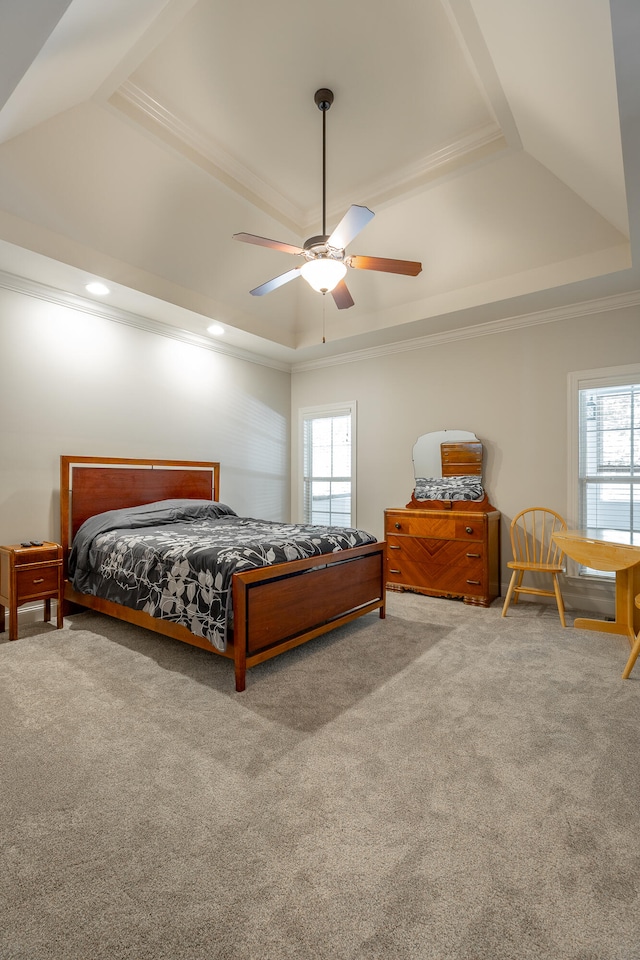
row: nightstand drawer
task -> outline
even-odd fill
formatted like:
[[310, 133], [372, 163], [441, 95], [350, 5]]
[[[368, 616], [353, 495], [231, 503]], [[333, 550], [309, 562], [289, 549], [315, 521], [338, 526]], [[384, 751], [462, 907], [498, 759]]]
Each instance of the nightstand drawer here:
[[27, 565], [40, 564], [51, 562], [61, 559], [61, 549], [56, 543], [45, 543], [39, 547], [16, 547], [12, 548], [14, 552], [14, 564], [16, 568]]
[[21, 567], [16, 567], [16, 586], [18, 602], [29, 599], [37, 599], [48, 595], [57, 594], [58, 590], [60, 563], [55, 563], [51, 565], [32, 565]]

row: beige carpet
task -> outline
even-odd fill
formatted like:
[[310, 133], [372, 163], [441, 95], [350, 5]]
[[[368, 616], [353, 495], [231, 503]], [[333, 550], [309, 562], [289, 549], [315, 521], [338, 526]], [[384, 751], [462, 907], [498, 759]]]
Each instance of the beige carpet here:
[[24, 629], [18, 642], [0, 642], [0, 960], [406, 960], [640, 960], [640, 666], [626, 683], [619, 678], [629, 652], [626, 639], [560, 627], [554, 610], [523, 602], [502, 620], [499, 603], [487, 610], [417, 596], [390, 594], [387, 621], [373, 614], [249, 672], [246, 693], [234, 693], [232, 662], [90, 613], [70, 618], [61, 632], [43, 624]]

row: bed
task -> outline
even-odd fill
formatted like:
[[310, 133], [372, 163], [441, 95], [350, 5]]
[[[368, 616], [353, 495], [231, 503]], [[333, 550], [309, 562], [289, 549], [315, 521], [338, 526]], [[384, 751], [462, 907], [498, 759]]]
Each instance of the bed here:
[[[248, 536], [274, 525], [251, 518], [238, 518], [232, 508], [219, 502], [220, 463], [215, 462], [61, 456], [60, 463], [60, 521], [65, 571], [63, 613], [79, 608], [92, 609], [234, 660], [236, 692], [244, 691], [249, 668], [376, 609], [385, 618], [385, 543], [353, 528], [325, 528], [280, 524], [259, 547], [248, 547]], [[155, 569], [147, 559], [158, 543], [172, 565], [171, 590], [161, 587]], [[96, 555], [111, 581], [101, 597], [86, 574]], [[215, 613], [216, 635], [207, 633], [199, 612], [209, 605]], [[129, 596], [133, 579], [147, 587], [145, 602]], [[189, 557], [199, 557], [193, 572], [185, 569], [193, 563], [176, 552], [181, 542], [190, 544]], [[221, 570], [205, 567], [209, 552], [226, 560]], [[125, 557], [126, 572], [113, 573], [115, 554]], [[211, 598], [219, 587], [227, 599], [214, 608]], [[237, 546], [230, 547], [234, 525], [241, 538]], [[297, 527], [292, 543], [283, 538], [289, 527]], [[180, 603], [166, 602], [170, 590], [181, 598]], [[223, 531], [220, 544], [215, 544], [214, 529]], [[219, 605], [227, 603], [223, 627]], [[231, 565], [232, 554], [243, 558], [239, 564]], [[185, 598], [189, 600], [189, 615], [184, 615]], [[203, 586], [205, 601], [195, 592]]]

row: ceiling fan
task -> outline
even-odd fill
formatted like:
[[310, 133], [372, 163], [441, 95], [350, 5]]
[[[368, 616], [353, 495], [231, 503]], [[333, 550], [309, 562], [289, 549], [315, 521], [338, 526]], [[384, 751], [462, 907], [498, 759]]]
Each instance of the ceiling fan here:
[[423, 268], [420, 262], [345, 254], [345, 249], [375, 215], [367, 206], [353, 204], [330, 235], [326, 234], [326, 114], [334, 100], [333, 91], [322, 87], [314, 95], [315, 102], [322, 114], [323, 122], [322, 209], [322, 234], [307, 239], [302, 247], [246, 233], [235, 233], [234, 239], [267, 247], [302, 257], [305, 263], [262, 284], [250, 291], [253, 296], [260, 296], [266, 294], [301, 275], [316, 290], [324, 294], [330, 291], [338, 308], [343, 309], [353, 306], [354, 302], [344, 280], [348, 268], [379, 271], [412, 276], [418, 275]]

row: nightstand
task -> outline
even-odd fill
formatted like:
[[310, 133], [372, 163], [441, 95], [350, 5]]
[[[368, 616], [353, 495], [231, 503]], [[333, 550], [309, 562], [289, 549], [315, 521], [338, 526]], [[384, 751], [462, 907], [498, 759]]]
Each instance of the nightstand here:
[[42, 545], [25, 547], [19, 545], [0, 546], [0, 632], [5, 629], [5, 607], [9, 608], [9, 641], [17, 640], [18, 626], [17, 607], [29, 601], [44, 600], [44, 622], [49, 622], [51, 618], [51, 599], [57, 600], [57, 629], [63, 628], [62, 602], [63, 586], [63, 567], [62, 548], [58, 543], [44, 541]]

